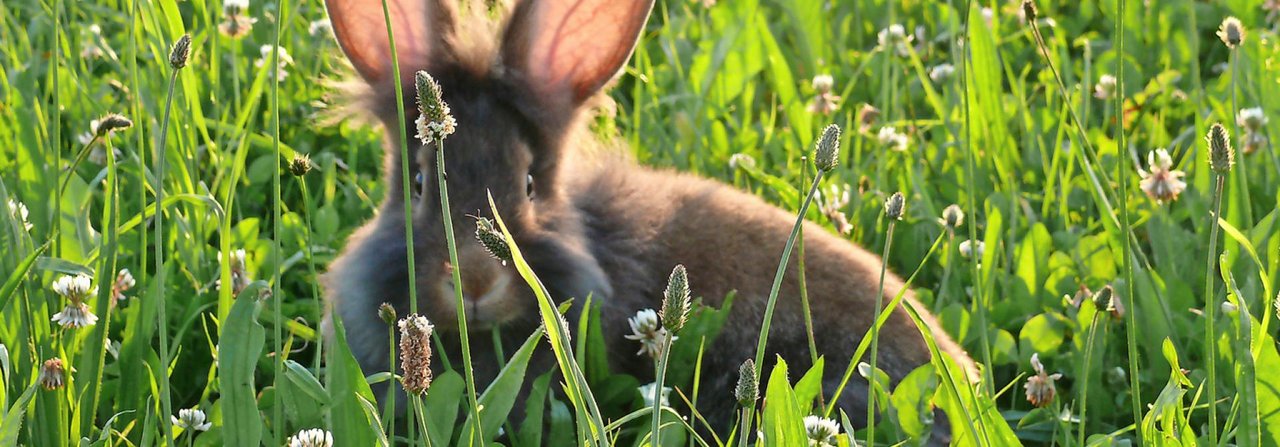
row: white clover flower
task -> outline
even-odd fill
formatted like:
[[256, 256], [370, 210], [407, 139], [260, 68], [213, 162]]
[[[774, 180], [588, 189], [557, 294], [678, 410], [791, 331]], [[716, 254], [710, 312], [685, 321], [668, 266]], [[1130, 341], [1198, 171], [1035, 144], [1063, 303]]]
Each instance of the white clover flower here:
[[232, 14], [244, 11], [249, 7], [249, 0], [223, 0], [223, 6], [224, 12], [228, 14]]
[[98, 319], [87, 305], [83, 303], [70, 303], [61, 311], [52, 316], [51, 321], [57, 323], [65, 328], [76, 329], [94, 325]]
[[325, 430], [316, 428], [303, 430], [288, 439], [288, 447], [332, 447], [334, 444], [332, 434]]
[[899, 133], [893, 126], [884, 126], [879, 131], [877, 137], [880, 143], [895, 151], [902, 152], [906, 151], [908, 146], [909, 140], [905, 134]]
[[752, 156], [742, 153], [735, 153], [729, 158], [728, 163], [731, 170], [744, 169], [753, 169], [756, 165], [756, 161]]
[[1186, 183], [1182, 180], [1185, 174], [1181, 171], [1172, 169], [1173, 161], [1167, 150], [1162, 147], [1148, 153], [1148, 172], [1139, 168], [1138, 171], [1141, 177], [1140, 187], [1148, 196], [1160, 203], [1176, 200], [1181, 192], [1185, 191]]
[[[652, 407], [654, 404], [655, 393], [657, 385], [656, 383], [650, 383], [637, 388], [643, 398], [647, 407]], [[672, 390], [672, 388], [663, 386], [661, 394], [661, 406], [669, 406], [669, 394]]]
[[327, 19], [321, 19], [310, 22], [308, 29], [309, 35], [314, 36], [327, 35], [332, 33], [332, 22]]
[[1038, 357], [1038, 353], [1033, 353], [1031, 360], [1031, 364], [1036, 374], [1029, 376], [1024, 386], [1026, 390], [1026, 398], [1033, 406], [1040, 407], [1046, 407], [1051, 403], [1056, 393], [1055, 381], [1061, 379], [1062, 373], [1047, 374]]
[[[975, 255], [980, 259], [983, 255], [985, 243], [982, 241], [965, 240], [959, 244], [958, 249], [961, 255], [966, 258], [969, 258]], [[974, 247], [976, 244], [976, 250]]]
[[[641, 348], [636, 355], [646, 355], [656, 359], [662, 352], [663, 342], [668, 335], [666, 329], [662, 327], [657, 312], [652, 309], [639, 310], [636, 315], [628, 320], [633, 333], [624, 338], [641, 342]], [[673, 341], [679, 338], [672, 336]]]
[[76, 303], [80, 303], [89, 296], [95, 294], [97, 289], [92, 284], [92, 278], [88, 275], [81, 273], [74, 276], [68, 275], [64, 275], [55, 280], [52, 286], [53, 291], [64, 298]]
[[1106, 100], [1114, 96], [1116, 92], [1117, 84], [1117, 80], [1115, 76], [1108, 74], [1103, 74], [1095, 86], [1094, 94], [1095, 98]]
[[909, 56], [909, 44], [913, 41], [914, 36], [909, 35], [905, 32], [905, 28], [900, 24], [891, 24], [886, 28], [877, 33], [878, 48], [887, 51], [891, 50], [899, 56], [904, 57]]
[[206, 431], [213, 425], [209, 422], [206, 422], [206, 414], [201, 410], [192, 408], [190, 409], [181, 409], [177, 416], [171, 416], [171, 420], [173, 425], [189, 431]]
[[948, 63], [942, 63], [931, 68], [929, 74], [930, 79], [936, 83], [941, 83], [950, 79], [954, 74], [955, 70], [954, 66]]
[[846, 235], [851, 232], [852, 226], [849, 222], [847, 217], [841, 210], [850, 203], [851, 191], [851, 186], [848, 184], [831, 184], [822, 195], [822, 200], [817, 204], [820, 212], [830, 220], [833, 226], [839, 234]]
[[810, 415], [803, 419], [807, 436], [809, 439], [808, 445], [812, 447], [833, 447], [837, 445], [835, 437], [840, 434], [840, 429], [835, 420], [814, 415]]
[[[230, 265], [232, 284], [232, 294], [237, 295], [241, 292], [252, 282], [252, 278], [248, 273], [246, 265], [246, 251], [243, 249], [236, 249], [230, 253]], [[219, 278], [215, 283], [216, 288], [220, 290], [221, 286], [221, 281]]]
[[22, 225], [25, 230], [31, 230], [34, 226], [28, 221], [29, 211], [24, 203], [10, 199], [7, 203], [7, 207], [11, 217]]
[[1261, 107], [1255, 107], [1240, 109], [1237, 115], [1237, 124], [1249, 132], [1256, 132], [1266, 125], [1269, 121]]
[[838, 109], [841, 97], [832, 93], [831, 92], [834, 86], [834, 78], [830, 75], [823, 74], [815, 76], [812, 80], [812, 86], [816, 94], [811, 103], [807, 106], [808, 112], [824, 115], [829, 115]]
[[112, 297], [113, 301], [118, 302], [126, 298], [123, 292], [127, 291], [136, 286], [136, 282], [130, 271], [127, 269], [121, 269], [118, 273], [115, 281], [112, 286]]
[[287, 78], [288, 74], [285, 68], [293, 64], [292, 58], [284, 47], [277, 47], [271, 44], [265, 44], [260, 47], [261, 57], [255, 63], [255, 67], [262, 68], [268, 65], [272, 58], [273, 47], [278, 50], [277, 80], [282, 81]]

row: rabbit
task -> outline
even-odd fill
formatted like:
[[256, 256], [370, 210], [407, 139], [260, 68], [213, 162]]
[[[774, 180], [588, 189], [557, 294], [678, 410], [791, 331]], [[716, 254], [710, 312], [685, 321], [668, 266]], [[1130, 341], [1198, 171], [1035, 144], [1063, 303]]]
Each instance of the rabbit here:
[[[624, 68], [644, 28], [654, 0], [517, 0], [503, 19], [492, 19], [483, 6], [462, 7], [450, 0], [388, 0], [402, 80], [396, 85], [380, 0], [325, 0], [335, 36], [363, 83], [362, 105], [386, 127], [385, 181], [390, 190], [374, 217], [352, 235], [323, 278], [328, 303], [324, 326], [332, 338], [334, 316], [341, 316], [349, 345], [366, 373], [388, 370], [387, 325], [378, 318], [378, 306], [387, 301], [402, 315], [409, 313], [408, 282], [416, 282], [419, 310], [435, 324], [453, 361], [459, 360], [452, 268], [460, 268], [477, 387], [482, 388], [496, 376], [500, 362], [491, 338], [494, 330], [508, 348], [525, 339], [540, 323], [534, 295], [512, 267], [492, 258], [467, 230], [476, 228], [472, 216], [491, 216], [488, 191], [530, 266], [556, 301], [575, 298], [575, 312], [588, 295], [598, 305], [611, 368], [642, 378], [653, 375], [650, 360], [635, 355], [636, 343], [627, 339], [628, 319], [641, 309], [659, 307], [668, 274], [677, 263], [686, 266], [692, 293], [719, 307], [727, 294], [736, 293], [728, 326], [705, 353], [699, 411], [719, 432], [733, 426], [736, 404], [733, 394], [739, 364], [753, 356], [775, 270], [795, 215], [725, 184], [693, 175], [639, 166], [611, 142], [593, 136], [586, 125], [605, 96], [601, 90]], [[879, 257], [815, 224], [804, 223], [806, 274], [818, 351], [826, 356], [824, 395], [833, 395], [863, 332], [871, 325], [882, 265]], [[449, 263], [436, 180], [435, 147], [410, 140], [415, 270], [409, 273], [406, 261], [399, 126], [412, 138], [416, 113], [412, 73], [423, 69], [437, 79], [456, 120], [456, 132], [443, 143], [452, 217], [457, 232], [458, 266]], [[796, 255], [792, 259], [780, 293], [767, 347], [767, 365], [779, 354], [798, 372], [811, 366], [798, 292]], [[930, 351], [906, 312], [898, 307], [882, 329], [878, 364], [895, 384], [915, 368], [930, 362]], [[867, 383], [855, 377], [837, 400], [858, 427], [866, 424]], [[975, 364], [926, 311], [920, 312], [942, 352], [971, 373]], [[883, 289], [886, 304], [903, 288], [903, 281], [890, 273]], [[402, 90], [406, 122], [397, 118], [396, 88]], [[935, 423], [934, 441], [948, 437], [945, 419]], [[538, 368], [554, 369], [546, 355], [534, 358]], [[906, 301], [924, 310], [908, 291]]]

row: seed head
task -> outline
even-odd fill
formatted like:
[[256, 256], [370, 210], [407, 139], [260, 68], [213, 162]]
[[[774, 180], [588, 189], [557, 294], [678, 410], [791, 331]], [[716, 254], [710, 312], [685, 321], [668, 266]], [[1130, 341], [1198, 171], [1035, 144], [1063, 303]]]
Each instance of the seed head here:
[[816, 144], [814, 159], [817, 168], [822, 171], [830, 171], [837, 165], [839, 148], [840, 128], [836, 124], [831, 124], [825, 128], [820, 138]]
[[397, 313], [394, 308], [389, 303], [383, 302], [378, 306], [378, 316], [389, 326], [395, 325], [397, 318]]
[[1100, 308], [1104, 309], [1116, 320], [1122, 320], [1126, 311], [1120, 296], [1115, 293], [1114, 289], [1111, 285], [1107, 285], [1096, 294], [1094, 299], [1096, 305]]
[[955, 203], [944, 208], [941, 219], [939, 221], [949, 230], [953, 231], [963, 224], [965, 215], [962, 209]]
[[475, 235], [477, 239], [485, 248], [491, 256], [503, 263], [504, 266], [507, 261], [512, 260], [512, 254], [503, 234], [497, 229], [492, 220], [480, 216], [476, 221], [477, 227]]
[[886, 216], [893, 220], [901, 220], [904, 212], [905, 204], [905, 198], [900, 192], [896, 192], [888, 198], [884, 204]]
[[307, 174], [312, 168], [312, 163], [308, 154], [296, 154], [290, 162], [288, 166], [288, 169], [291, 174], [297, 177], [301, 177]]
[[1233, 16], [1229, 16], [1223, 20], [1216, 34], [1228, 48], [1234, 49], [1240, 45], [1245, 40], [1245, 31], [1244, 27], [1239, 19]]
[[38, 380], [43, 388], [50, 391], [62, 388], [65, 383], [64, 378], [65, 372], [63, 363], [60, 358], [55, 357], [44, 361], [38, 375]]
[[415, 75], [415, 83], [417, 94], [419, 116], [416, 121], [419, 137], [425, 145], [429, 142], [442, 140], [454, 132], [456, 124], [449, 107], [443, 100], [441, 87], [431, 75], [424, 71], [418, 71]]
[[1214, 123], [1211, 127], [1206, 137], [1208, 143], [1210, 148], [1210, 165], [1213, 170], [1221, 174], [1225, 174], [1232, 169], [1234, 162], [1234, 151], [1231, 146], [1229, 134], [1225, 127], [1218, 123]]
[[95, 129], [96, 136], [101, 137], [105, 137], [117, 130], [124, 130], [129, 128], [133, 125], [132, 121], [122, 115], [113, 113], [104, 116], [98, 120], [98, 124]]
[[673, 333], [678, 332], [687, 321], [690, 308], [690, 291], [686, 269], [683, 265], [677, 265], [670, 275], [668, 284], [664, 294], [662, 312], [663, 326]]
[[755, 365], [753, 360], [749, 358], [740, 365], [738, 382], [735, 391], [735, 397], [740, 405], [744, 407], [753, 405], [758, 398], [758, 381], [755, 374]]
[[1025, 19], [1029, 22], [1033, 22], [1037, 19], [1038, 13], [1037, 8], [1033, 0], [1024, 0], [1021, 5], [1022, 12]]
[[432, 378], [432, 373], [430, 368], [431, 354], [430, 337], [434, 327], [426, 318], [417, 314], [413, 314], [399, 321], [399, 326], [401, 334], [400, 347], [400, 354], [403, 373], [403, 387], [407, 392], [419, 395], [425, 394], [430, 385]]
[[190, 53], [191, 37], [189, 34], [184, 34], [174, 44], [169, 56], [170, 66], [176, 70], [186, 67]]

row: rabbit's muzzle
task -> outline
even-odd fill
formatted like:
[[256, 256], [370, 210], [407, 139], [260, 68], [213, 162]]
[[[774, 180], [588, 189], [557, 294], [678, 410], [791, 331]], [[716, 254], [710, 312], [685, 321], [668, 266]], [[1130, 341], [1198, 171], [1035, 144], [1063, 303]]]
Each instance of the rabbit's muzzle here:
[[[469, 329], [488, 329], [518, 317], [517, 306], [517, 289], [513, 271], [492, 258], [480, 247], [459, 247], [459, 266], [458, 273], [461, 280], [463, 302]], [[436, 286], [442, 307], [456, 309], [456, 295], [454, 277], [454, 266], [446, 261], [437, 281], [432, 281]]]

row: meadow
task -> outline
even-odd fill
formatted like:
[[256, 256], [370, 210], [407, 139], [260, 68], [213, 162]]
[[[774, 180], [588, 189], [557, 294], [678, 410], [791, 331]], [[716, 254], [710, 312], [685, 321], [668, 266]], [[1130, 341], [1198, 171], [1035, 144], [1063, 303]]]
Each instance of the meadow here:
[[[829, 123], [842, 127], [840, 162], [826, 173], [804, 216], [883, 257], [982, 367], [980, 382], [970, 384], [938, 360], [894, 388], [876, 388], [882, 416], [873, 430], [853, 430], [845, 416], [813, 404], [818, 390], [810, 372], [774, 368], [740, 431], [709, 434], [681, 402], [698, 397], [691, 381], [704, 370], [667, 366], [670, 408], [639, 391], [647, 383], [604, 366], [599, 332], [532, 334], [525, 346], [507, 346], [509, 372], [485, 389], [467, 390], [460, 362], [432, 366], [435, 380], [409, 417], [393, 418], [373, 397], [368, 384], [397, 379], [385, 371], [360, 371], [341, 336], [331, 343], [320, 334], [324, 292], [316, 279], [385, 196], [402, 190], [382, 181], [383, 130], [349, 113], [342, 83], [352, 78], [318, 0], [7, 0], [0, 4], [0, 277], [0, 445], [495, 445], [647, 445], [659, 420], [661, 445], [919, 445], [928, 432], [931, 405], [947, 411], [957, 445], [1166, 446], [1280, 446], [1280, 359], [1276, 343], [1280, 241], [1280, 159], [1274, 146], [1280, 110], [1280, 1], [1094, 0], [1038, 3], [1033, 10], [1011, 1], [664, 0], [658, 3], [637, 49], [592, 129], [617, 141], [641, 163], [714, 177], [799, 214], [814, 176], [813, 146]], [[717, 309], [699, 308], [669, 353], [672, 365], [697, 365], [699, 344], [727, 322]], [[542, 342], [566, 353], [566, 379], [526, 368], [529, 351]], [[901, 221], [886, 217], [885, 204], [897, 192], [906, 199]], [[174, 60], [175, 41], [189, 35], [189, 56]], [[591, 329], [597, 321], [588, 313], [572, 326]], [[521, 386], [531, 389], [526, 402], [513, 402]], [[547, 301], [543, 321], [560, 321]], [[861, 368], [854, 380], [880, 377]]]

